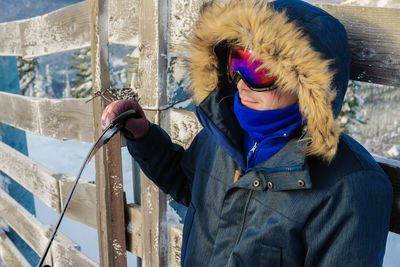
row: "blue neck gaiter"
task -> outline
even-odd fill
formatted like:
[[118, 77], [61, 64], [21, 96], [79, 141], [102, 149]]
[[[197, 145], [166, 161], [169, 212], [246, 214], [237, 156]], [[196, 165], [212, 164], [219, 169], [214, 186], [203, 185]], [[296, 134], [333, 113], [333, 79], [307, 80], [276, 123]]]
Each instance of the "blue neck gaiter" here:
[[[294, 135], [298, 134], [302, 123], [302, 119], [299, 109], [299, 105], [297, 104], [281, 109], [260, 111], [251, 109], [246, 107], [241, 104], [238, 92], [236, 92], [233, 110], [242, 129], [245, 131], [243, 147], [248, 159], [248, 168], [249, 168], [269, 158], [281, 149]], [[255, 152], [249, 159], [249, 152], [257, 141], [258, 144]]]

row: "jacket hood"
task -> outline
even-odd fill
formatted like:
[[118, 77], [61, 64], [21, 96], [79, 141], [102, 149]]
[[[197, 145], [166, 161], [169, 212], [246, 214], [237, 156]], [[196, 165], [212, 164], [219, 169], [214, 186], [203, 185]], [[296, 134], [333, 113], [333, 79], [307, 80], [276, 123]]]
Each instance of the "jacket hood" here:
[[192, 35], [189, 39], [191, 52], [188, 60], [190, 71], [190, 85], [189, 89], [195, 102], [200, 103], [215, 90], [219, 90], [222, 84], [227, 80], [226, 67], [228, 46], [236, 45], [253, 50], [270, 70], [270, 74], [278, 77], [277, 83], [280, 90], [298, 94], [300, 110], [306, 123], [306, 129], [310, 142], [306, 154], [320, 156], [329, 163], [336, 153], [340, 130], [335, 118], [339, 114], [347, 87], [350, 70], [350, 50], [348, 46], [346, 31], [340, 22], [323, 10], [301, 1], [293, 0], [286, 0], [271, 2], [253, 0], [249, 1], [231, 0], [233, 1], [212, 1], [204, 4]]

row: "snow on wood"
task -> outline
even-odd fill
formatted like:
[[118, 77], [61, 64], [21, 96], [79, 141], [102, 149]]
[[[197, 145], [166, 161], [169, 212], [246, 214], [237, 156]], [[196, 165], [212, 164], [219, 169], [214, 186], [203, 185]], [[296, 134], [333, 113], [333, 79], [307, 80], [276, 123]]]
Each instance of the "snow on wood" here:
[[63, 140], [70, 139], [87, 142], [93, 142], [93, 123], [92, 102], [86, 103], [86, 99], [50, 99], [26, 97], [8, 93], [0, 92], [0, 121], [17, 128], [37, 134]]
[[110, 3], [109, 31], [109, 41], [112, 43], [116, 43], [125, 45], [130, 46], [137, 46], [138, 42], [138, 33], [139, 21], [138, 17], [140, 0], [111, 0]]
[[28, 157], [0, 141], [0, 170], [12, 178], [26, 189], [35, 195], [44, 202], [44, 203], [58, 212], [60, 212], [60, 205], [58, 184], [58, 180], [53, 177], [51, 172], [37, 163], [30, 159]]
[[[89, 46], [90, 42], [89, 29], [89, 22], [87, 8], [87, 1], [66, 7], [44, 15], [25, 20], [18, 21], [12, 23], [20, 33], [14, 35], [14, 42], [20, 42], [21, 49], [17, 55], [21, 55], [25, 57], [35, 57]], [[6, 55], [10, 54], [8, 48], [12, 43], [5, 34], [0, 34], [1, 43], [6, 45], [1, 48], [0, 55]], [[8, 28], [8, 22], [0, 24], [0, 28]]]
[[[160, 107], [167, 105], [167, 57], [168, 53], [167, 49], [168, 1], [160, 0], [150, 0], [148, 1], [141, 1], [139, 15], [139, 34], [140, 38], [139, 51], [139, 66], [138, 70], [139, 82], [138, 80], [139, 88], [138, 92], [141, 100], [141, 104], [144, 108], [158, 110], [155, 119], [155, 123], [160, 124]], [[142, 237], [142, 260], [143, 266], [167, 266], [168, 262], [168, 231], [166, 221], [166, 197], [141, 171], [141, 191]]]
[[4, 261], [4, 262], [7, 266], [20, 267], [28, 267], [32, 266], [29, 263], [14, 244], [7, 236], [5, 232], [1, 232], [1, 229], [0, 231], [0, 259]]
[[171, 267], [178, 267], [182, 265], [180, 265], [181, 255], [182, 235], [183, 226], [181, 225], [171, 225], [169, 228], [170, 249], [170, 262], [169, 262]]
[[[105, 147], [99, 150], [95, 157], [96, 177], [97, 215], [98, 236], [100, 260], [101, 266], [113, 266], [122, 267], [126, 266], [126, 250], [125, 229], [123, 188], [122, 173], [121, 152], [120, 147], [121, 143], [119, 133], [107, 143]], [[107, 0], [89, 0], [90, 27], [91, 37], [91, 52], [92, 72], [93, 92], [103, 91], [106, 88], [110, 88], [110, 84], [108, 39], [109, 29], [109, 10], [111, 1]], [[106, 104], [103, 98], [96, 98], [93, 102], [93, 115], [95, 135], [100, 135], [102, 131], [101, 122], [101, 116]]]
[[187, 0], [171, 0], [170, 3], [171, 7], [169, 10], [170, 14], [169, 41], [169, 45], [171, 50], [172, 56], [176, 55], [180, 55], [186, 52], [185, 47], [187, 44], [186, 37], [191, 34], [195, 23], [197, 19], [199, 14], [200, 8], [204, 1], [202, 0], [193, 1]]
[[186, 148], [189, 146], [195, 136], [202, 128], [196, 117], [195, 113], [184, 110], [176, 109], [170, 109], [162, 113], [161, 120], [161, 126], [166, 129], [174, 142]]
[[127, 250], [129, 251], [138, 257], [142, 257], [142, 220], [141, 209], [139, 205], [133, 204], [125, 205], [125, 209], [126, 231], [126, 238]]
[[398, 0], [365, 0], [347, 0], [339, 4], [342, 5], [346, 5], [365, 6], [386, 7], [395, 8], [400, 8], [400, 4], [398, 1]]
[[22, 22], [18, 21], [14, 21], [16, 22], [0, 23], [0, 44], [1, 42], [0, 51], [0, 56], [17, 56], [22, 55], [21, 41], [20, 34], [20, 29], [19, 24]]
[[139, 46], [139, 67], [138, 71], [139, 85], [139, 96], [143, 108], [154, 109], [158, 110], [162, 106], [166, 105], [167, 101], [166, 93], [167, 87], [167, 33], [167, 1], [162, 1], [153, 0], [142, 2], [139, 14], [139, 34], [141, 38]]
[[[0, 213], [2, 217], [34, 251], [40, 255], [44, 252], [48, 240], [52, 230], [43, 225], [31, 214], [27, 211], [4, 191], [0, 188]], [[47, 257], [49, 263], [53, 266], [99, 266], [83, 254], [79, 252], [77, 245], [61, 233], [59, 231], [53, 242], [53, 244]]]
[[[47, 14], [29, 19], [11, 22], [0, 23], [0, 56], [23, 56], [27, 58], [40, 56], [72, 50], [90, 46], [90, 35], [89, 22], [88, 1], [85, 1], [51, 12]], [[114, 0], [109, 2], [111, 6], [110, 23], [110, 42], [133, 46], [137, 46], [138, 18], [138, 0], [133, 1], [125, 0]]]
[[[0, 142], [0, 170], [5, 173], [41, 200], [48, 206], [60, 213], [71, 190], [75, 178], [61, 174], [54, 174], [39, 164], [30, 159], [26, 156], [10, 147], [2, 142]], [[66, 213], [66, 216], [96, 229], [96, 200], [95, 185], [91, 184], [84, 180], [80, 180]]]

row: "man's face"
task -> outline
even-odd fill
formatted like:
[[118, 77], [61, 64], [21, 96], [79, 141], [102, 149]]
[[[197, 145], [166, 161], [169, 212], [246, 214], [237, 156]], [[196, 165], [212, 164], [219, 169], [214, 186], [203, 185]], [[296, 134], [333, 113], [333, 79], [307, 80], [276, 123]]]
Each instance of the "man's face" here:
[[251, 90], [241, 79], [237, 84], [238, 92], [239, 90], [239, 95], [242, 105], [248, 108], [261, 111], [264, 110], [281, 109], [292, 105], [298, 102], [298, 98], [297, 95], [288, 93], [282, 93], [279, 88], [272, 91], [268, 91], [258, 92]]

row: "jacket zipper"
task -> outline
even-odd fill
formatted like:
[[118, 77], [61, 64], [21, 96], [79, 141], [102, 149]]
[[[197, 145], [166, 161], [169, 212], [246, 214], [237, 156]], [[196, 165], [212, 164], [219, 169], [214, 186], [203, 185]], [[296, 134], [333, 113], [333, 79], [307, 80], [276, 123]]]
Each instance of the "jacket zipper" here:
[[250, 150], [247, 155], [247, 162], [246, 162], [247, 164], [246, 169], [248, 168], [250, 160], [251, 160], [255, 153], [256, 147], [257, 149], [258, 144], [256, 141], [253, 146]]

